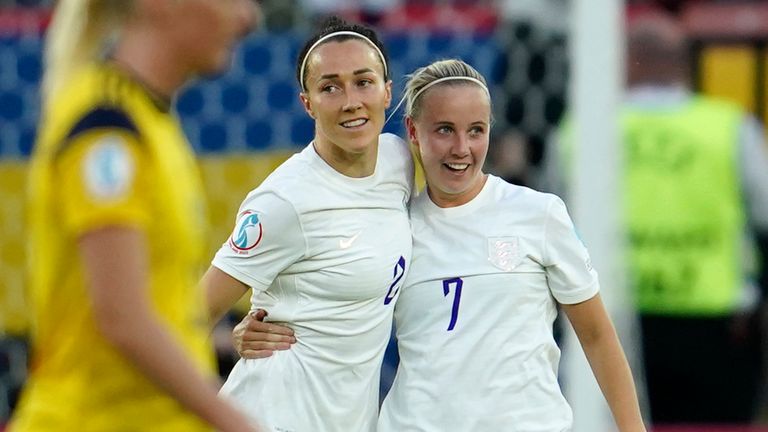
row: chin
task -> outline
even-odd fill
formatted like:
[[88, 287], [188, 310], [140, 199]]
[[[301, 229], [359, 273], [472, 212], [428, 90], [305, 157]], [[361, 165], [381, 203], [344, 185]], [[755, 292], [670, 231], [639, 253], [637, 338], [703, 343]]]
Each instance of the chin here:
[[458, 195], [463, 194], [472, 189], [475, 183], [471, 180], [466, 179], [462, 181], [456, 181], [456, 179], [447, 179], [442, 182], [441, 189], [446, 193], [454, 195]]
[[350, 139], [339, 141], [345, 143], [343, 147], [347, 152], [352, 153], [363, 153], [365, 152], [377, 144], [378, 140], [378, 134], [371, 136], [368, 134], [363, 134]]
[[211, 60], [207, 63], [203, 64], [198, 67], [197, 75], [207, 78], [215, 78], [221, 76], [228, 70], [232, 63], [232, 55], [227, 54]]

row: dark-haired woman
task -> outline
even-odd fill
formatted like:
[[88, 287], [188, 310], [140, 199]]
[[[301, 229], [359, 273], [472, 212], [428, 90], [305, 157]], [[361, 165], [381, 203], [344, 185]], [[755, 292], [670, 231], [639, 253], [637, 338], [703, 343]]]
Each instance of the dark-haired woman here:
[[203, 281], [207, 291], [211, 316], [214, 322], [250, 288], [252, 307], [269, 310], [268, 320], [293, 328], [298, 342], [289, 350], [279, 351], [264, 359], [239, 361], [221, 391], [249, 413], [257, 414], [261, 423], [273, 431], [374, 431], [378, 410], [379, 369], [391, 329], [393, 308], [411, 256], [411, 236], [407, 210], [412, 188], [413, 165], [407, 145], [395, 135], [381, 135], [386, 109], [392, 100], [385, 51], [376, 34], [369, 29], [331, 18], [321, 32], [307, 42], [298, 59], [297, 76], [301, 89], [300, 97], [306, 111], [315, 121], [314, 141], [282, 165], [244, 199], [237, 216], [234, 231], [216, 255]]

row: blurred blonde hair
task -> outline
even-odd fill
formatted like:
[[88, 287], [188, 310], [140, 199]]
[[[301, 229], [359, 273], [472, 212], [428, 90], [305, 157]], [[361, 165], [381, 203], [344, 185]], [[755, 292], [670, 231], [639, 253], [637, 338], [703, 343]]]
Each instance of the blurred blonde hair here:
[[46, 38], [44, 53], [45, 72], [43, 77], [42, 88], [43, 101], [47, 101], [72, 74], [78, 68], [98, 58], [112, 37], [116, 35], [133, 9], [134, 0], [58, 0]]

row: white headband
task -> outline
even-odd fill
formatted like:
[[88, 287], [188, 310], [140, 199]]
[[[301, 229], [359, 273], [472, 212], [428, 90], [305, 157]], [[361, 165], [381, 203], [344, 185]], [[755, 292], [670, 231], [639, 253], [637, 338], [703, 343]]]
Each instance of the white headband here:
[[461, 80], [470, 81], [475, 83], [479, 85], [486, 93], [490, 99], [490, 94], [488, 89], [486, 85], [481, 81], [475, 78], [466, 76], [448, 76], [430, 82], [424, 86], [413, 96], [412, 101], [416, 101], [420, 95], [432, 86], [442, 82], [456, 80]]
[[[411, 100], [413, 103], [417, 100], [419, 96], [432, 86], [442, 82], [457, 80], [469, 81], [478, 84], [486, 93], [490, 100], [490, 94], [486, 84], [476, 78], [465, 76], [449, 76], [447, 77], [440, 78], [430, 82], [417, 91]], [[405, 94], [395, 108], [386, 119], [385, 123], [387, 123], [398, 110], [405, 100], [408, 94]]]
[[314, 49], [323, 42], [331, 38], [342, 35], [346, 35], [356, 37], [364, 40], [370, 44], [375, 49], [383, 65], [385, 78], [387, 75], [387, 64], [382, 52], [376, 44], [364, 35], [353, 31], [337, 31], [324, 36], [317, 40], [307, 51], [302, 61], [300, 71], [300, 84], [303, 91], [307, 91], [304, 82], [304, 73], [307, 60]]

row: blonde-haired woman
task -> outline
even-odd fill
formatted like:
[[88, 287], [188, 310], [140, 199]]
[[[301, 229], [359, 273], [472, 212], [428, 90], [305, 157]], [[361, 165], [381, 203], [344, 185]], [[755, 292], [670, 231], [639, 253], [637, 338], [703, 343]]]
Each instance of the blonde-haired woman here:
[[519, 431], [569, 431], [572, 426], [571, 410], [556, 380], [560, 353], [551, 331], [559, 305], [575, 329], [620, 432], [644, 432], [630, 369], [599, 293], [599, 283], [587, 251], [578, 238], [563, 202], [556, 196], [513, 185], [482, 171], [488, 150], [491, 121], [491, 98], [485, 79], [471, 66], [459, 60], [444, 60], [417, 70], [406, 84], [406, 121], [408, 138], [418, 152], [427, 183], [426, 191], [411, 203], [410, 212], [414, 243], [411, 267], [395, 310], [400, 363], [393, 386], [383, 405], [378, 427], [379, 432], [408, 430]]
[[192, 153], [170, 104], [178, 88], [194, 76], [220, 72], [228, 66], [234, 44], [255, 25], [257, 9], [247, 0], [59, 0], [47, 39], [43, 93], [44, 109], [30, 172], [30, 279], [34, 322], [32, 372], [9, 430], [16, 431], [201, 431], [213, 428], [225, 431], [255, 431], [241, 414], [217, 396], [203, 295], [197, 288], [199, 263], [203, 255], [204, 210], [202, 192]]

